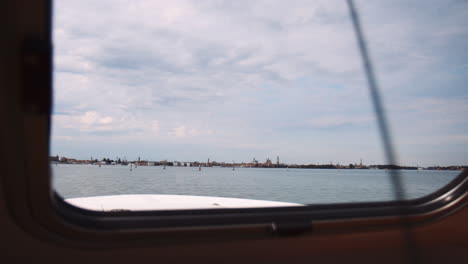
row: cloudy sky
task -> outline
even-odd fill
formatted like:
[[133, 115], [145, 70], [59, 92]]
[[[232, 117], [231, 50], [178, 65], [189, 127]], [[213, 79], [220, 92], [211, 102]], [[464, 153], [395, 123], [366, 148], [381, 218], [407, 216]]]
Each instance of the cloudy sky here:
[[[345, 1], [273, 1], [189, 0], [155, 1], [75, 1], [61, 0], [54, 2], [54, 106], [51, 154], [79, 158], [125, 157], [130, 160], [138, 158], [154, 160], [207, 160], [246, 162], [255, 158], [263, 162], [267, 157], [289, 163], [357, 163], [361, 157], [366, 164], [384, 163], [384, 157], [352, 26]], [[427, 166], [432, 165], [468, 164], [468, 1], [358, 1], [357, 4], [383, 96], [398, 157], [400, 164]]]

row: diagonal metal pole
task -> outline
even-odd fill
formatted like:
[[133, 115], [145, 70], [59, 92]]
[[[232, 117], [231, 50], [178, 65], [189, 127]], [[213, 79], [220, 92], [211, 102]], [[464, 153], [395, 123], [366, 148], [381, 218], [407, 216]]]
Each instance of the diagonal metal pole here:
[[[354, 5], [353, 0], [347, 0], [352, 21], [357, 39], [360, 52], [366, 76], [369, 90], [374, 109], [377, 119], [378, 125], [385, 154], [388, 164], [393, 165], [397, 165], [390, 133], [387, 123], [387, 119], [382, 104], [382, 99], [381, 99], [377, 82], [367, 47], [360, 24], [359, 18], [356, 12]], [[400, 175], [397, 170], [390, 170], [391, 177], [394, 188], [395, 199], [399, 201], [406, 199]]]
[[[373, 105], [376, 116], [385, 154], [388, 164], [393, 165], [397, 165], [397, 164], [387, 120], [380, 95], [378, 85], [373, 68], [363, 32], [361, 27], [359, 18], [353, 0], [347, 0], [350, 14], [358, 44], [359, 49]], [[391, 169], [390, 172], [390, 179], [393, 187], [394, 197], [398, 204], [400, 214], [403, 225], [403, 234], [406, 245], [408, 261], [414, 263], [418, 262], [418, 259], [416, 251], [416, 246], [413, 239], [410, 228], [410, 222], [408, 221], [406, 208], [403, 202], [406, 198], [405, 190], [404, 188], [399, 170]]]

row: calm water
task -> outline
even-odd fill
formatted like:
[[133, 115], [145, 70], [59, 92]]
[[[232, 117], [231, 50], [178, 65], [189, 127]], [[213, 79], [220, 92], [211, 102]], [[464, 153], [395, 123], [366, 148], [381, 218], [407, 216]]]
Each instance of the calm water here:
[[[380, 201], [394, 199], [388, 173], [383, 170], [283, 169], [238, 168], [234, 171], [230, 168], [204, 168], [200, 171], [194, 167], [167, 167], [166, 171], [162, 167], [148, 166], [141, 166], [131, 171], [128, 166], [64, 165], [53, 165], [54, 188], [65, 198], [123, 194], [174, 194], [228, 197], [256, 199], [300, 203], [326, 203], [368, 201]], [[456, 171], [401, 171], [408, 198], [415, 198], [420, 197], [435, 191], [445, 185], [460, 173]]]

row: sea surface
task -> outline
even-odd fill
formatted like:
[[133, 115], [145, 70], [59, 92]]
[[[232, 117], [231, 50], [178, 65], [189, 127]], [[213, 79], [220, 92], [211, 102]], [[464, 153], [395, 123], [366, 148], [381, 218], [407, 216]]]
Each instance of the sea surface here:
[[[130, 194], [170, 194], [211, 196], [254, 199], [308, 204], [369, 201], [383, 201], [394, 200], [394, 195], [388, 171], [382, 170], [336, 169], [303, 169], [269, 168], [230, 168], [214, 167], [204, 168], [200, 171], [195, 167], [168, 167], [164, 169], [160, 166], [140, 166], [130, 172], [130, 167], [118, 165], [70, 165], [60, 164], [52, 165], [53, 175], [53, 187], [63, 198], [72, 198], [107, 195]], [[401, 173], [407, 198], [418, 198], [436, 191], [454, 179], [461, 171], [402, 170]]]

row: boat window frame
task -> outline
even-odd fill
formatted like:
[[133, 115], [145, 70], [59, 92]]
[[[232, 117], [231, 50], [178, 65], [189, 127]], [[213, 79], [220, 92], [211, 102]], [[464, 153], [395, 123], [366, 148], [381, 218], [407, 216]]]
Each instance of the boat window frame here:
[[[24, 19], [29, 13], [17, 6], [8, 6], [13, 10], [12, 14], [22, 14], [21, 19], [15, 19], [12, 15], [8, 18], [15, 26], [9, 44], [21, 47], [8, 58], [13, 64], [10, 77], [11, 103], [11, 120], [18, 120], [12, 123], [11, 134], [12, 145], [7, 146], [6, 150], [12, 150], [15, 145], [20, 159], [4, 156], [10, 164], [3, 182], [5, 201], [13, 218], [24, 230], [60, 243], [67, 242], [87, 247], [118, 246], [133, 241], [139, 241], [144, 244], [151, 244], [172, 241], [197, 241], [210, 238], [232, 240], [235, 235], [240, 239], [265, 238], [324, 232], [343, 232], [351, 230], [384, 227], [390, 228], [423, 224], [454, 213], [468, 203], [468, 169], [464, 171], [447, 185], [435, 192], [420, 198], [405, 201], [344, 203], [311, 205], [295, 207], [220, 209], [99, 212], [82, 209], [69, 204], [52, 189], [49, 158], [50, 136], [50, 122], [52, 102], [52, 77], [51, 0], [37, 1], [33, 18]], [[40, 62], [39, 67], [28, 65], [26, 56], [33, 56]], [[324, 224], [343, 223], [345, 227], [333, 228], [324, 228]], [[25, 76], [35, 78], [33, 84], [24, 81]]]

